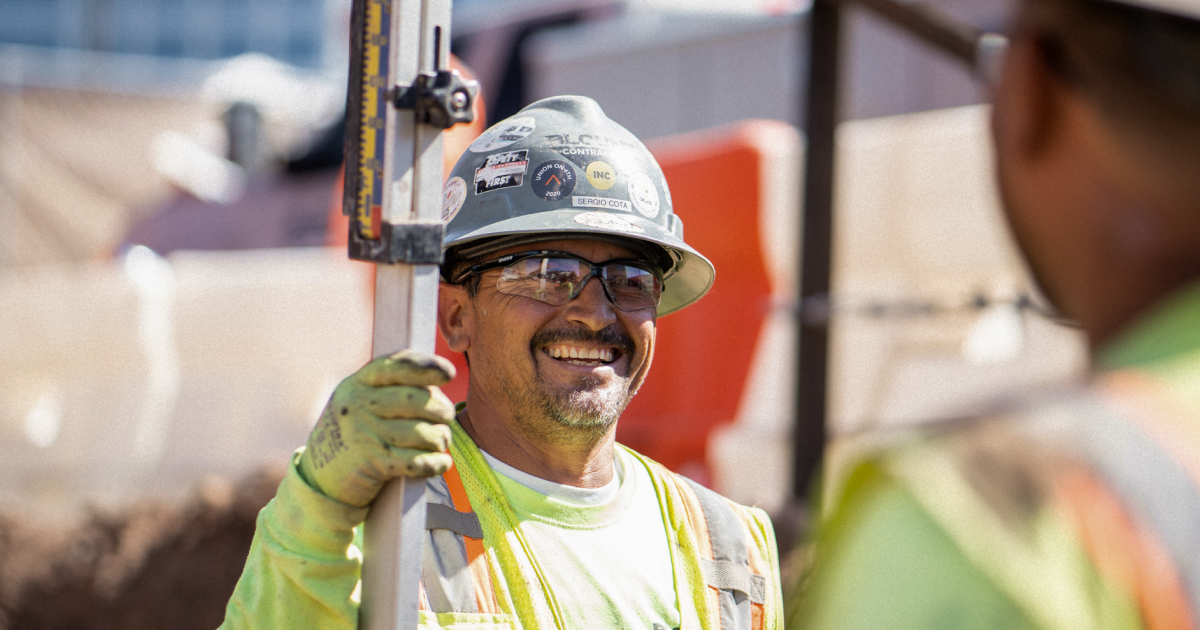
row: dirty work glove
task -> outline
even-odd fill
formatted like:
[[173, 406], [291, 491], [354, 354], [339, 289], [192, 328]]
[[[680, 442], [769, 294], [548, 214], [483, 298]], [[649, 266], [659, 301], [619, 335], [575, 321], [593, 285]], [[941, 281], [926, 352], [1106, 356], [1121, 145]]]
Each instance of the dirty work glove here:
[[422, 477], [442, 474], [452, 465], [448, 449], [452, 433], [448, 424], [454, 416], [454, 406], [438, 387], [455, 377], [455, 369], [449, 361], [439, 356], [405, 350], [373, 361], [339, 384], [311, 434], [299, 462], [299, 472], [312, 487], [330, 498], [357, 507], [367, 506], [374, 499], [385, 482], [397, 476]]

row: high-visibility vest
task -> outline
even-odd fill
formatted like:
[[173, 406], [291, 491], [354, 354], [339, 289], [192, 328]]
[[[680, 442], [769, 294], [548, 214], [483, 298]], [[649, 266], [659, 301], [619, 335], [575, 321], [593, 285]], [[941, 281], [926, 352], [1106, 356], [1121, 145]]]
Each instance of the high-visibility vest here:
[[[456, 422], [451, 450], [456, 468], [427, 482], [427, 538], [422, 570], [421, 603], [423, 627], [556, 629], [567, 630], [553, 589], [532, 558], [530, 541], [526, 540], [498, 482], [477, 447]], [[628, 450], [648, 468], [663, 514], [673, 560], [683, 629], [757, 630], [783, 628], [777, 552], [770, 523], [762, 512], [741, 506]]]
[[[1200, 600], [1200, 410], [1138, 371], [1128, 370], [1101, 375], [1090, 387], [1051, 396], [1010, 413], [939, 424], [919, 431], [919, 437], [900, 448], [867, 447], [883, 455], [862, 459], [901, 484], [957, 544], [965, 555], [1043, 628], [1099, 628], [1106, 611], [1094, 610], [1083, 589], [1063, 587], [1077, 573], [1061, 545], [1072, 544], [1106, 582], [1124, 588], [1141, 618], [1132, 625], [1157, 630], [1193, 629]], [[1055, 515], [1013, 534], [1013, 517], [1033, 519]]]

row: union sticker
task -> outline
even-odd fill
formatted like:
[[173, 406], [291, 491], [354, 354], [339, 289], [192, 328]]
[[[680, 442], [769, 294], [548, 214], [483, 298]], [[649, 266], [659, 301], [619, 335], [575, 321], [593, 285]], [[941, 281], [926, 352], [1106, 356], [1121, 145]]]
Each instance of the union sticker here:
[[602, 229], [613, 230], [635, 233], [640, 233], [644, 232], [643, 228], [635, 224], [622, 216], [599, 212], [588, 212], [576, 215], [573, 219], [576, 223], [590, 227]]
[[532, 173], [530, 185], [533, 192], [541, 198], [548, 201], [557, 201], [566, 199], [575, 188], [577, 180], [576, 174], [569, 164], [561, 160], [549, 160], [539, 165]]
[[449, 180], [444, 187], [443, 193], [442, 214], [442, 221], [445, 222], [451, 221], [464, 204], [467, 194], [467, 189], [465, 181], [460, 177], [454, 177]]
[[536, 129], [536, 120], [531, 117], [521, 117], [504, 121], [489, 129], [477, 138], [469, 147], [470, 152], [481, 153], [488, 152], [508, 146], [525, 138]]
[[573, 207], [602, 209], [611, 210], [616, 210], [624, 212], [632, 212], [631, 206], [629, 201], [620, 199], [586, 196], [573, 196], [572, 201]]
[[645, 173], [637, 172], [630, 176], [628, 186], [628, 194], [634, 208], [639, 213], [648, 218], [655, 218], [659, 212], [660, 201], [658, 192], [651, 179]]

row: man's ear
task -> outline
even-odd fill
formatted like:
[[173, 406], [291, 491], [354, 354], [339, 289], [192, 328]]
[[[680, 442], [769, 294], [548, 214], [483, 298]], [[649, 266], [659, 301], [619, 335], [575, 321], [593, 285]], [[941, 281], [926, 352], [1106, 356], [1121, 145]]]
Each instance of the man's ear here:
[[1046, 149], [1060, 130], [1065, 85], [1051, 68], [1042, 44], [1032, 37], [1018, 37], [1013, 39], [1005, 59], [1001, 81], [995, 93], [992, 127], [998, 150], [1012, 157], [1037, 158]]
[[471, 343], [471, 334], [473, 330], [473, 313], [470, 307], [470, 299], [464, 287], [447, 283], [442, 281], [439, 286], [438, 318], [438, 327], [441, 334], [450, 349], [455, 352], [465, 352], [469, 350]]

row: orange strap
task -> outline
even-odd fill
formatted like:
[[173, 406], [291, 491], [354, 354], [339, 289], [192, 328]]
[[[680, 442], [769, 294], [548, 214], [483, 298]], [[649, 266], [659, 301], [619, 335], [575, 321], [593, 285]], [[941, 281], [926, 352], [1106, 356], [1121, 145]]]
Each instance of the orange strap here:
[[[495, 595], [483, 540], [465, 536], [463, 538], [466, 548], [469, 570], [472, 576], [479, 612], [495, 614], [501, 613]], [[447, 483], [455, 509], [461, 512], [472, 512], [471, 504], [456, 467], [452, 467], [443, 477]]]
[[1101, 574], [1129, 588], [1135, 593], [1144, 620], [1149, 630], [1186, 630], [1192, 628], [1192, 616], [1186, 591], [1167, 551], [1157, 539], [1137, 526], [1115, 495], [1091, 474], [1081, 469], [1073, 469], [1057, 477], [1055, 487], [1057, 498], [1073, 519], [1085, 547]]

